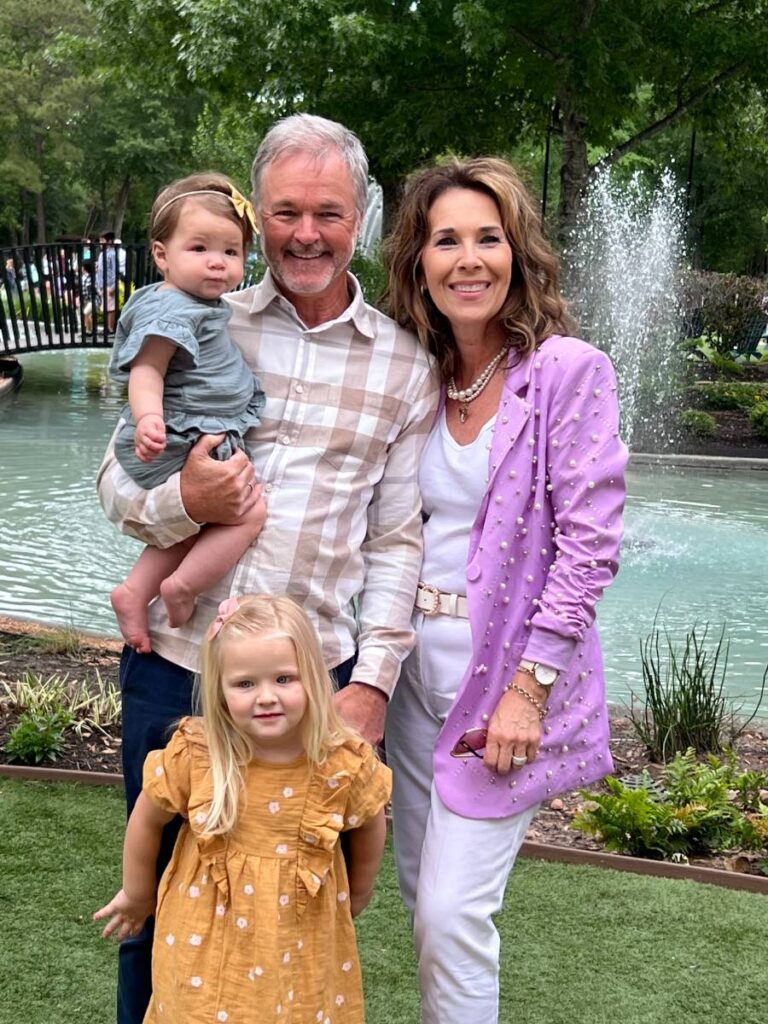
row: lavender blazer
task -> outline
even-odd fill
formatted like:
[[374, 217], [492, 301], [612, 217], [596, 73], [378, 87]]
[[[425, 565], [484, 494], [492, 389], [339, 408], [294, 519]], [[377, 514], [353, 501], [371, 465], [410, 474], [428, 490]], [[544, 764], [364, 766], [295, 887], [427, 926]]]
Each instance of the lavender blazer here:
[[[433, 755], [434, 779], [440, 798], [454, 812], [472, 818], [509, 816], [567, 789], [590, 783], [612, 771], [602, 660], [595, 623], [595, 605], [617, 572], [628, 453], [620, 438], [616, 379], [608, 356], [576, 338], [553, 336], [506, 374], [490, 455], [488, 485], [471, 533], [467, 571], [467, 595], [474, 650]], [[456, 759], [449, 753], [466, 729], [483, 726], [493, 712], [521, 657], [555, 666], [562, 672], [552, 691], [539, 754], [534, 763], [505, 777], [490, 772], [478, 758]]]

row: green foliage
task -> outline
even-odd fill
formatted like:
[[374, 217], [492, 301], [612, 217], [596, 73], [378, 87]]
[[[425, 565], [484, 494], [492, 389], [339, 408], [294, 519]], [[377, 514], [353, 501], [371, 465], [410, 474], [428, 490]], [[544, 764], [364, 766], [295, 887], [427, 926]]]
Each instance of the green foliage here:
[[696, 393], [699, 397], [702, 406], [707, 409], [718, 410], [740, 409], [751, 410], [756, 404], [768, 401], [768, 383], [754, 382], [715, 382], [699, 382], [696, 387]]
[[55, 761], [64, 748], [64, 731], [73, 719], [63, 707], [53, 711], [38, 709], [31, 709], [23, 713], [12, 730], [3, 749], [12, 760], [27, 764], [39, 764], [44, 761]]
[[378, 252], [371, 256], [367, 256], [358, 250], [354, 256], [350, 266], [351, 271], [359, 281], [366, 300], [373, 305], [377, 305], [378, 301], [384, 290], [388, 278], [382, 261]]
[[689, 312], [689, 318], [694, 316], [710, 347], [723, 356], [742, 345], [756, 319], [762, 313], [762, 300], [768, 289], [765, 279], [690, 270], [685, 281], [685, 305]]
[[708, 624], [694, 627], [678, 642], [664, 629], [659, 629], [654, 621], [653, 629], [640, 646], [643, 676], [644, 699], [639, 702], [635, 693], [631, 692], [630, 718], [636, 733], [654, 761], [665, 762], [680, 752], [692, 747], [699, 754], [720, 752], [725, 741], [737, 737], [754, 717], [762, 702], [768, 671], [764, 674], [762, 688], [751, 716], [737, 725], [735, 704], [724, 693], [729, 646], [725, 638], [725, 625], [713, 649], [707, 647]]
[[[752, 772], [737, 773], [732, 756], [723, 762], [712, 756], [702, 763], [697, 761], [695, 752], [690, 748], [684, 753], [678, 753], [673, 761], [664, 768], [656, 785], [629, 786], [612, 777], [606, 778], [609, 794], [582, 793], [588, 799], [573, 821], [573, 827], [599, 837], [607, 849], [635, 856], [686, 861], [689, 855], [727, 850], [737, 846], [752, 850], [764, 849], [768, 836], [768, 809], [757, 801], [756, 812], [744, 814], [744, 793], [751, 801], [755, 791], [768, 782], [765, 774]], [[732, 798], [733, 793], [741, 798], [741, 808]]]
[[724, 355], [711, 345], [707, 339], [703, 337], [692, 340], [693, 344], [689, 343], [687, 347], [692, 348], [696, 355], [704, 359], [721, 375], [728, 378], [737, 378], [744, 375], [744, 366], [729, 356]]
[[768, 439], [768, 400], [762, 401], [755, 405], [750, 411], [750, 419], [758, 434], [762, 437]]
[[698, 437], [712, 437], [716, 433], [717, 427], [717, 422], [710, 414], [700, 410], [690, 409], [683, 411], [680, 417], [680, 421], [683, 427], [688, 431]]
[[95, 679], [85, 681], [69, 680], [67, 676], [53, 675], [47, 678], [31, 672], [26, 673], [22, 679], [14, 681], [3, 680], [0, 684], [0, 703], [14, 714], [23, 715], [26, 711], [38, 715], [54, 715], [63, 709], [69, 719], [68, 724], [79, 734], [87, 734], [97, 731], [105, 733], [113, 732], [121, 721], [121, 703], [119, 689], [114, 681], [103, 679], [97, 670]]

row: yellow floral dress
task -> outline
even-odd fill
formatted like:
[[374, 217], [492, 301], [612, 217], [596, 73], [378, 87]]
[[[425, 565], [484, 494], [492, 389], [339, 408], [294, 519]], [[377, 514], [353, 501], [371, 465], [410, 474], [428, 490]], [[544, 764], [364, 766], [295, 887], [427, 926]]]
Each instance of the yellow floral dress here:
[[212, 794], [207, 750], [201, 719], [185, 718], [164, 750], [149, 753], [144, 766], [144, 793], [163, 810], [179, 813], [186, 819], [159, 888], [153, 956], [153, 993], [144, 1024], [253, 1024], [275, 1020], [279, 1024], [364, 1024], [361, 976], [349, 900], [347, 873], [338, 838], [341, 832], [362, 825], [382, 808], [391, 791], [391, 774], [366, 742], [349, 742], [333, 752], [319, 768], [311, 769], [304, 757], [282, 765], [253, 760], [248, 767], [237, 825], [228, 836], [205, 837], [201, 833]]

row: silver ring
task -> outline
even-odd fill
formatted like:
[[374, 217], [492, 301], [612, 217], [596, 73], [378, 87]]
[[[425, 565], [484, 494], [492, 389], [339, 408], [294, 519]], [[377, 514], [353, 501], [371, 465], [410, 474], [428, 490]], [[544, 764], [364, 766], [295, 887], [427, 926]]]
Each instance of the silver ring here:
[[516, 767], [520, 767], [528, 763], [528, 757], [512, 756], [512, 764]]

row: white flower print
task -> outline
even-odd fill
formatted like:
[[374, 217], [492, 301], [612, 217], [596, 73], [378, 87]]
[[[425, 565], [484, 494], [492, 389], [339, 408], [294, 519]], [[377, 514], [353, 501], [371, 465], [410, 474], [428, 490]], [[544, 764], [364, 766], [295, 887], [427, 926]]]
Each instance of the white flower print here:
[[337, 901], [340, 902], [344, 902], [348, 899], [348, 895], [345, 891], [340, 891], [337, 895]]
[[220, 917], [224, 916], [226, 912], [226, 906], [222, 904], [217, 904], [215, 910], [216, 915]]
[[190, 898], [197, 898], [200, 894], [200, 890], [198, 886], [190, 886], [188, 893]]
[[197, 988], [201, 987], [203, 983], [202, 978], [198, 976], [194, 976], [190, 978], [190, 983], [192, 987]]
[[330, 816], [333, 823], [341, 826], [344, 822], [343, 815], [335, 813]]
[[191, 934], [189, 940], [189, 944], [194, 945], [192, 946], [199, 947], [202, 943], [202, 936], [198, 934]]
[[287, 994], [287, 998], [289, 1002], [292, 1002], [294, 998], [294, 992], [293, 990], [289, 990]]
[[278, 1015], [282, 1014], [282, 1006], [283, 1005], [279, 1004], [276, 1007], [276, 1014]]
[[220, 1010], [217, 1014], [217, 1021], [222, 1022], [226, 1022], [228, 1019], [228, 1014], [225, 1010]]
[[195, 814], [194, 818], [194, 822], [198, 824], [204, 824], [207, 818], [207, 816], [205, 812], [200, 811]]
[[236, 926], [242, 930], [246, 928], [248, 924], [246, 917], [238, 917], [236, 920]]
[[168, 945], [171, 946], [174, 944], [175, 940], [175, 936], [172, 934], [167, 934], [165, 940]]
[[288, 847], [286, 843], [281, 843], [276, 846], [275, 851], [278, 855], [284, 855], [288, 853]]
[[256, 977], [261, 977], [263, 974], [263, 968], [258, 965], [249, 970], [248, 975], [249, 980], [254, 981]]
[[[327, 785], [332, 789], [338, 788], [339, 782], [337, 778], [333, 777], [327, 780]], [[318, 1016], [318, 1020], [322, 1019]]]
[[316, 1017], [316, 1021], [321, 1022], [323, 1018], [325, 1012], [321, 1010], [317, 1012]]
[[201, 879], [201, 884], [205, 885], [208, 884], [208, 875], [204, 873]]
[[268, 805], [268, 809], [270, 813], [274, 814], [278, 813], [280, 809], [280, 805], [278, 801], [270, 801]]
[[157, 766], [155, 769], [155, 775], [156, 777], [160, 777], [164, 775], [164, 768], [161, 766]]
[[286, 894], [281, 894], [279, 897], [279, 904], [282, 908], [289, 904], [289, 896]]
[[289, 798], [293, 796], [293, 789], [290, 787], [285, 787], [283, 790], [283, 795], [285, 798]]
[[285, 964], [289, 964], [291, 957], [290, 952], [285, 952], [282, 958], [282, 962]]
[[341, 966], [342, 971], [347, 972], [351, 970], [353, 965], [351, 961], [345, 961]]
[[347, 824], [351, 827], [357, 826], [360, 818], [356, 815], [351, 815], [347, 820]]
[[296, 945], [299, 950], [303, 949], [304, 944], [302, 939], [298, 939]]
[[244, 894], [249, 896], [254, 894], [254, 886], [249, 883], [244, 886], [243, 890]]
[[335, 997], [335, 1002], [337, 1006], [342, 1006], [345, 1001], [345, 997], [341, 994], [337, 994], [336, 999]]

